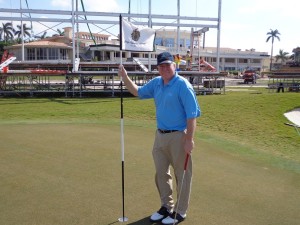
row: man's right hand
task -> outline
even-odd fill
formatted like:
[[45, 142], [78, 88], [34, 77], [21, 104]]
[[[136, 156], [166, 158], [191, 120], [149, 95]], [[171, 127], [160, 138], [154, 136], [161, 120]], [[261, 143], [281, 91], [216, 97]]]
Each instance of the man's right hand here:
[[131, 93], [135, 96], [138, 96], [138, 87], [129, 77], [126, 70], [123, 65], [119, 65], [119, 67], [118, 74], [120, 78], [124, 81], [124, 83], [129, 91]]

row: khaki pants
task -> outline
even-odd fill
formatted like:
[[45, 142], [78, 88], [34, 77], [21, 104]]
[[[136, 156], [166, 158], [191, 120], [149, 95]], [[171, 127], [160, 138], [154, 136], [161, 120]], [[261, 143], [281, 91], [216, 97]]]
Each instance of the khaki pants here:
[[[178, 201], [174, 207], [172, 180], [170, 166], [173, 166], [176, 184], [177, 195], [179, 195], [184, 169], [184, 165], [186, 154], [183, 147], [184, 139], [184, 132], [179, 131], [170, 133], [163, 134], [156, 130], [155, 140], [152, 152], [156, 170], [155, 179], [156, 184], [161, 200], [161, 205], [166, 207], [170, 210], [176, 210]], [[186, 170], [183, 184], [177, 213], [186, 214], [189, 203], [190, 194], [191, 190], [192, 176], [192, 160], [190, 156]]]

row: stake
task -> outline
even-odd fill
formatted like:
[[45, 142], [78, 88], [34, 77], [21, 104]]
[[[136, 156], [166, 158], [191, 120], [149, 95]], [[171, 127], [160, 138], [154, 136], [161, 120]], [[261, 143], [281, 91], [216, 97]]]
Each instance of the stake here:
[[184, 168], [181, 184], [180, 191], [178, 196], [177, 205], [175, 213], [174, 221], [173, 225], [177, 224], [176, 223], [176, 219], [178, 211], [180, 199], [181, 194], [184, 180], [185, 175], [188, 162], [189, 158], [189, 156], [191, 155], [187, 154], [186, 155], [184, 166]]

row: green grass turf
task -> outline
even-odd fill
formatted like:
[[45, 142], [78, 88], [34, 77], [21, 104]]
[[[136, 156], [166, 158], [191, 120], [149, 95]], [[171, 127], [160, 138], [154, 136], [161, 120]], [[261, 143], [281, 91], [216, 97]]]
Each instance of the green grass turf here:
[[[2, 98], [0, 102], [0, 180], [0, 219], [5, 225], [16, 224], [24, 225], [73, 224], [117, 224], [117, 219], [122, 215], [121, 186], [120, 116], [120, 106], [119, 99], [76, 99]], [[194, 175], [192, 197], [187, 219], [183, 224], [228, 224], [232, 225], [253, 224], [297, 225], [300, 219], [299, 212], [300, 190], [299, 137], [294, 129], [283, 125], [286, 120], [281, 114], [299, 106], [299, 94], [291, 93], [269, 93], [259, 90], [263, 94], [251, 94], [255, 92], [228, 92], [224, 95], [198, 97], [204, 116], [198, 120], [198, 128], [196, 136], [196, 148], [193, 153]], [[130, 220], [127, 224], [150, 224], [147, 217], [160, 206], [153, 179], [154, 173], [151, 151], [155, 126], [153, 101], [140, 101], [134, 98], [126, 98], [124, 102], [125, 142], [125, 211]]]
[[[300, 107], [299, 97], [299, 93], [268, 93], [266, 89], [252, 88], [248, 91], [229, 91], [224, 95], [198, 96], [203, 115], [198, 121], [198, 133], [199, 138], [214, 142], [223, 140], [242, 145], [251, 149], [248, 153], [253, 154], [257, 156], [256, 152], [265, 155], [273, 156], [293, 161], [300, 162], [300, 147], [299, 136], [294, 128], [284, 125], [288, 120], [282, 115], [288, 111]], [[4, 98], [0, 100], [0, 124], [27, 123], [86, 123], [119, 124], [120, 112], [120, 102], [118, 98], [114, 98], [98, 99], [94, 98], [88, 99], [67, 99], [63, 98], [49, 99], [21, 98], [9, 99]], [[154, 105], [152, 100], [145, 100], [141, 101], [135, 98], [126, 98], [124, 101], [124, 120], [126, 125], [149, 127], [155, 127], [155, 112]]]

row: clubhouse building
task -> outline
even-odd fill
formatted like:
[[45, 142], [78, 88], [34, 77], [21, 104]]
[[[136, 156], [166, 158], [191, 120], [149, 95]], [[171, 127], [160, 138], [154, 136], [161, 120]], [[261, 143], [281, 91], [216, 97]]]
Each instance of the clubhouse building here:
[[[113, 64], [120, 62], [119, 40], [111, 38], [110, 35], [100, 34], [91, 34], [87, 32], [81, 32], [75, 33], [75, 49], [73, 49], [72, 36], [72, 28], [66, 27], [64, 30], [64, 36], [55, 36], [34, 41], [22, 44], [7, 46], [6, 49], [17, 57], [16, 61], [21, 61], [24, 53], [24, 62], [31, 64], [41, 64], [45, 63], [62, 64], [68, 64], [72, 63], [73, 50], [75, 50], [76, 57], [79, 56], [81, 62]], [[175, 55], [178, 53], [184, 57], [186, 54], [187, 50], [191, 50], [194, 62], [197, 63], [200, 57], [204, 58], [207, 62], [216, 67], [217, 65], [217, 48], [213, 47], [207, 47], [201, 46], [201, 37], [191, 45], [191, 31], [180, 31], [180, 38], [179, 49], [177, 46], [177, 30], [173, 30], [157, 30], [155, 39], [156, 51], [152, 53], [136, 52], [123, 52], [122, 57], [122, 62], [137, 63], [131, 58], [135, 58], [144, 64], [150, 64], [155, 67], [156, 63], [156, 55], [163, 51], [168, 51]], [[220, 58], [219, 66], [220, 71], [242, 71], [246, 69], [253, 69], [259, 71], [265, 71], [269, 69], [269, 56], [267, 52], [260, 52], [253, 49], [243, 49], [220, 48], [219, 54]]]

